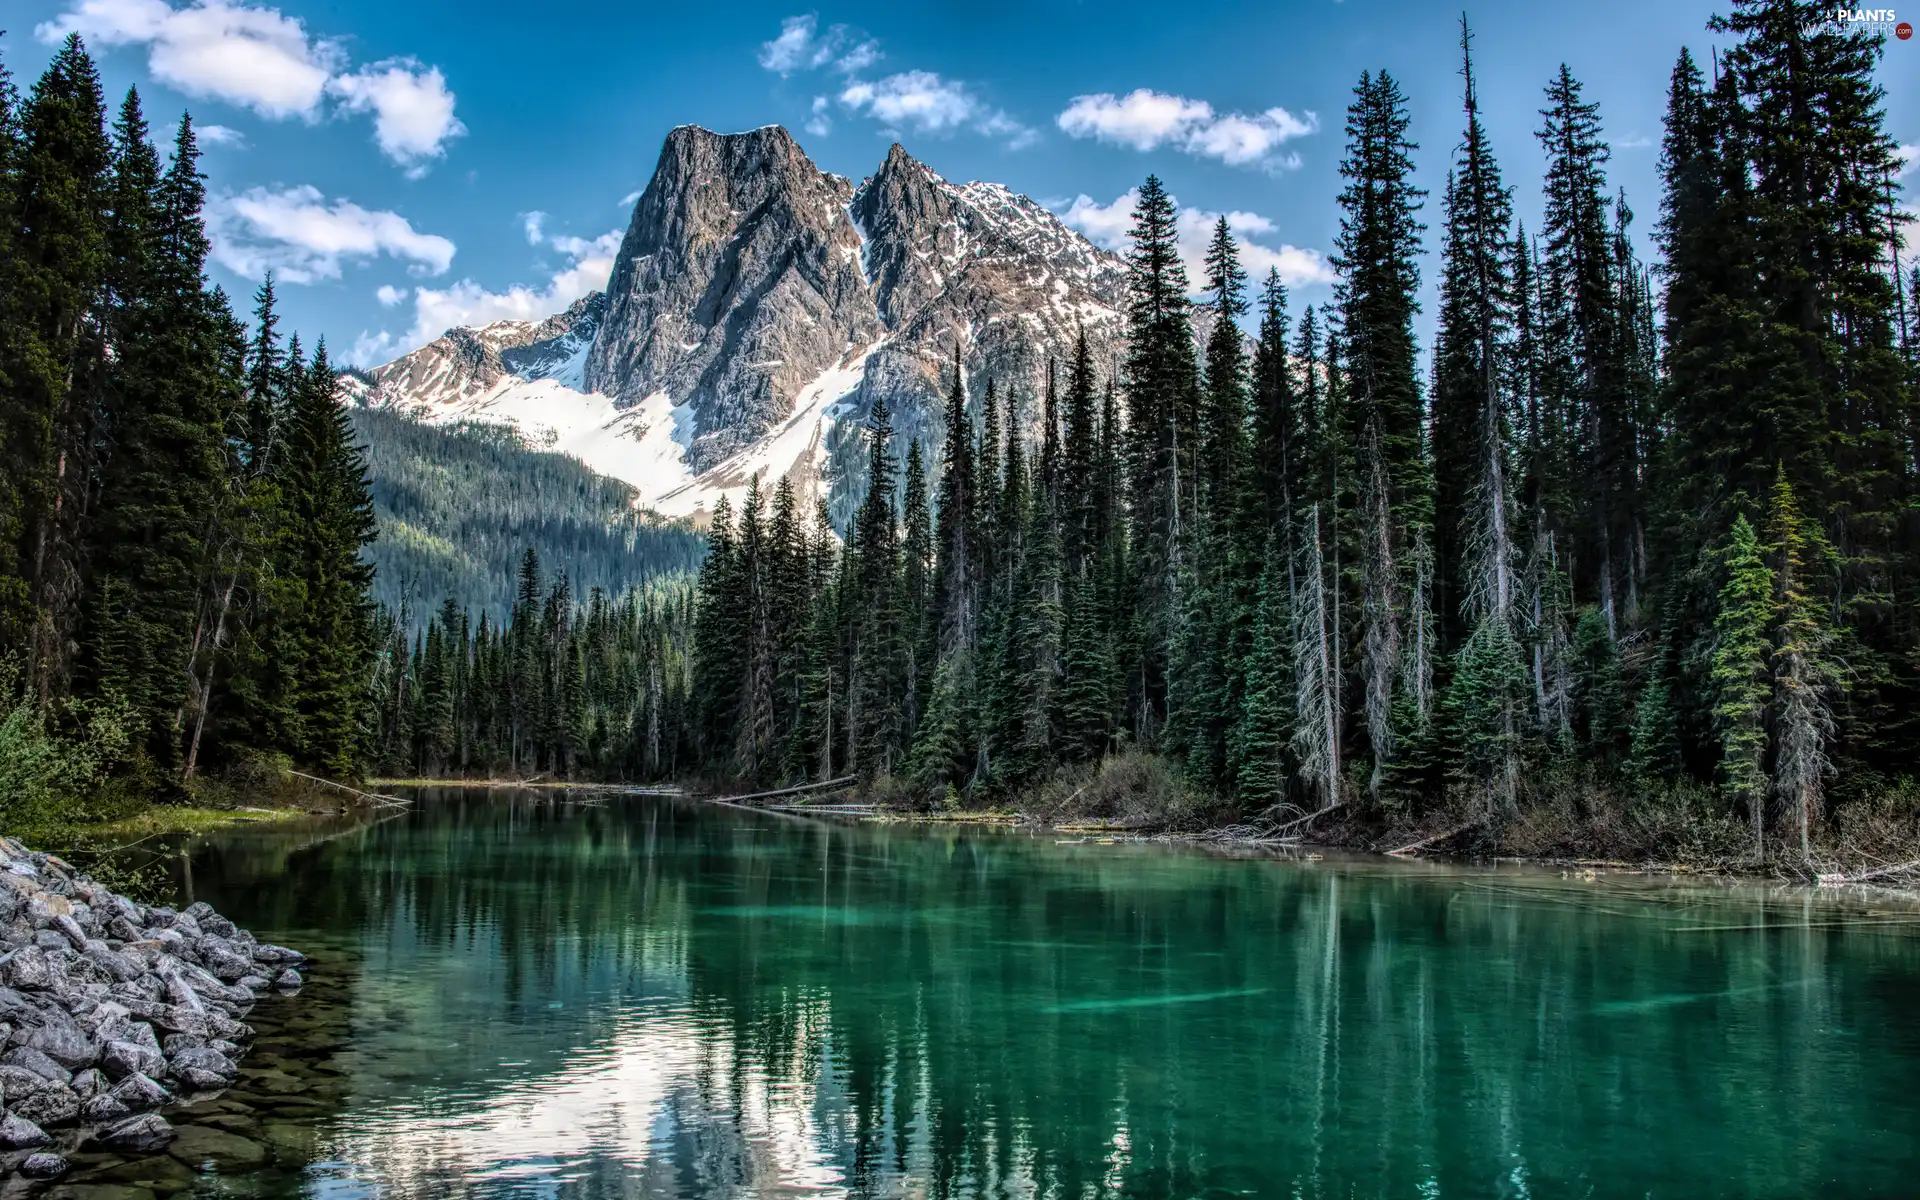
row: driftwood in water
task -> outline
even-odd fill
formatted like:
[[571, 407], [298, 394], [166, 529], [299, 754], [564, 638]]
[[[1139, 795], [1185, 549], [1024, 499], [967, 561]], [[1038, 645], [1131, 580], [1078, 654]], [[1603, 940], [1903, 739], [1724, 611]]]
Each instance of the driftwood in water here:
[[1389, 855], [1403, 855], [1419, 850], [1435, 843], [1447, 840], [1474, 827], [1479, 822], [1475, 819], [1434, 835], [1385, 852]]
[[337, 788], [374, 803], [381, 807], [406, 807], [410, 802], [402, 798], [390, 795], [368, 792], [316, 776], [289, 769], [288, 774], [314, 782]]
[[844, 787], [854, 782], [856, 777], [851, 775], [842, 778], [762, 792], [731, 796], [711, 797], [712, 802], [739, 804], [749, 801], [767, 799], [776, 797]]
[[1908, 862], [1889, 866], [1853, 875], [1834, 873], [1821, 874], [1817, 876], [1818, 883], [1824, 886], [1860, 883], [1889, 876], [1905, 874], [1911, 872], [1920, 872], [1920, 859]]

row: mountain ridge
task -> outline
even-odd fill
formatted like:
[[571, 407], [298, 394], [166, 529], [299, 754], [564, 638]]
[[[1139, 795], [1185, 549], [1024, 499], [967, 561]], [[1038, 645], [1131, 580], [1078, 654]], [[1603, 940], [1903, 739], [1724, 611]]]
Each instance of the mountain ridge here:
[[957, 354], [973, 396], [992, 378], [1026, 426], [1035, 421], [1051, 360], [1065, 361], [1083, 329], [1099, 362], [1116, 354], [1125, 292], [1125, 263], [1072, 230], [1042, 205], [996, 182], [951, 183], [895, 143], [875, 172], [858, 184], [820, 169], [781, 125], [725, 135], [688, 125], [667, 134], [652, 179], [636, 203], [604, 293], [594, 293], [547, 320], [460, 328], [342, 385], [351, 401], [432, 422], [491, 421], [513, 425], [531, 440], [633, 485], [647, 504], [676, 517], [698, 515], [724, 495], [738, 497], [752, 476], [788, 477], [846, 521], [865, 486], [861, 424], [880, 400], [892, 410], [900, 450], [916, 437], [932, 463], [946, 434], [939, 416]]

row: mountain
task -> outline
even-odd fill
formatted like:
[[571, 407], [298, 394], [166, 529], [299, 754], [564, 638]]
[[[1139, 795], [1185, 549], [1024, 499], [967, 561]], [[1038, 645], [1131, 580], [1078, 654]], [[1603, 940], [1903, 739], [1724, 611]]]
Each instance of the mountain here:
[[349, 410], [357, 439], [363, 446], [380, 535], [369, 551], [376, 568], [376, 598], [398, 614], [405, 603], [417, 631], [449, 596], [499, 622], [512, 606], [521, 556], [529, 545], [538, 549], [547, 579], [565, 573], [580, 598], [597, 586], [615, 594], [648, 579], [696, 570], [706, 550], [705, 539], [682, 522], [664, 520], [640, 507], [638, 491], [622, 482], [597, 475], [573, 459], [529, 447], [515, 431], [498, 424], [423, 423], [393, 412], [363, 407]]
[[511, 425], [534, 445], [578, 458], [594, 470], [632, 484], [646, 505], [671, 516], [698, 516], [723, 494], [739, 497], [751, 476], [790, 476], [800, 489], [829, 498], [837, 519], [846, 520], [865, 485], [859, 427], [881, 399], [892, 410], [900, 448], [917, 436], [932, 463], [945, 435], [939, 416], [957, 352], [975, 402], [991, 378], [1032, 425], [1051, 359], [1064, 363], [1083, 328], [1103, 370], [1117, 355], [1125, 288], [1125, 262], [1089, 242], [1040, 204], [994, 183], [951, 184], [895, 144], [875, 173], [859, 184], [820, 170], [782, 126], [725, 135], [686, 125], [669, 133], [650, 183], [635, 206], [604, 296], [596, 293], [544, 322], [500, 322], [478, 329], [460, 328], [374, 371], [343, 376], [343, 390], [360, 406], [395, 410], [427, 423], [488, 422]]

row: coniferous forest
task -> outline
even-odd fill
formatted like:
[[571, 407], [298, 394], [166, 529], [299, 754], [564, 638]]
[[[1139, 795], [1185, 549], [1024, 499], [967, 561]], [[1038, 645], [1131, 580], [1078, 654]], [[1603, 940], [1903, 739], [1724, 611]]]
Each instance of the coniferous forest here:
[[27, 820], [34, 805], [103, 787], [145, 797], [175, 791], [198, 773], [256, 755], [281, 756], [333, 774], [355, 775], [369, 757], [367, 685], [378, 642], [365, 549], [374, 530], [363, 464], [323, 344], [308, 350], [278, 330], [271, 281], [258, 291], [249, 322], [205, 278], [204, 188], [192, 120], [183, 114], [166, 161], [155, 150], [137, 91], [108, 114], [95, 64], [74, 36], [24, 97], [0, 72], [0, 624], [0, 779], [11, 824]]
[[[1279, 279], [1248, 280], [1225, 222], [1215, 232], [1202, 281], [1187, 279], [1175, 247], [1175, 207], [1157, 179], [1142, 186], [1131, 237], [1127, 358], [1109, 379], [1080, 351], [1039, 396], [967, 391], [955, 366], [938, 462], [896, 443], [884, 405], [868, 420], [868, 491], [842, 541], [780, 481], [761, 481], [736, 511], [717, 511], [691, 617], [678, 761], [764, 783], [857, 775], [932, 796], [1009, 800], [1071, 765], [1147, 750], [1246, 817], [1339, 809], [1377, 827], [1468, 822], [1488, 833], [1554, 816], [1566, 846], [1627, 840], [1619, 826], [1661, 827], [1668, 849], [1707, 828], [1728, 848], [1805, 860], [1814, 843], [1910, 805], [1920, 678], [1916, 274], [1902, 280], [1894, 154], [1872, 75], [1881, 44], [1775, 0], [1743, 0], [1713, 31], [1725, 42], [1711, 71], [1682, 51], [1670, 78], [1652, 264], [1635, 255], [1629, 199], [1609, 190], [1602, 112], [1565, 67], [1544, 87], [1535, 146], [1490, 146], [1476, 110], [1470, 32], [1461, 26], [1462, 112], [1424, 121], [1451, 167], [1437, 198], [1414, 186], [1415, 118], [1391, 75], [1363, 74], [1348, 108], [1335, 301], [1294, 313]], [[1414, 334], [1421, 251], [1432, 236], [1441, 248], [1436, 341], [1427, 370]], [[1502, 160], [1543, 164], [1545, 212], [1533, 230], [1516, 221]]]
[[[76, 42], [7, 117], [5, 633], [40, 704], [124, 702], [146, 762], [172, 772], [258, 748], [338, 771], [731, 779], [772, 785], [856, 776], [877, 793], [922, 802], [996, 804], [1143, 759], [1214, 815], [1268, 831], [1311, 814], [1359, 831], [1473, 829], [1483, 845], [1807, 858], [1914, 825], [1920, 674], [1920, 276], [1902, 257], [1895, 153], [1873, 76], [1882, 45], [1785, 0], [1738, 0], [1709, 65], [1682, 51], [1671, 73], [1649, 262], [1637, 253], [1629, 197], [1610, 189], [1603, 113], [1564, 66], [1543, 88], [1535, 145], [1491, 146], [1477, 113], [1470, 31], [1460, 27], [1461, 105], [1417, 118], [1389, 73], [1362, 74], [1347, 112], [1333, 300], [1297, 308], [1276, 275], [1250, 280], [1223, 219], [1196, 281], [1181, 264], [1173, 199], [1155, 177], [1141, 187], [1132, 230], [1125, 360], [1105, 371], [1081, 346], [1038, 395], [966, 384], [956, 348], [938, 447], [899, 443], [883, 403], [866, 419], [866, 496], [844, 530], [782, 478], [716, 510], [697, 584], [576, 591], [526, 550], [510, 609], [449, 597], [419, 632], [369, 601], [367, 488], [324, 357], [276, 340], [269, 285], [246, 326], [205, 283], [190, 123], [163, 170], [132, 98], [108, 133], [91, 67]], [[1416, 339], [1423, 254], [1439, 249], [1435, 344]], [[1534, 229], [1516, 219], [1509, 172], [1539, 170], [1545, 207]], [[1413, 182], [1421, 155], [1449, 163], [1439, 196]]]

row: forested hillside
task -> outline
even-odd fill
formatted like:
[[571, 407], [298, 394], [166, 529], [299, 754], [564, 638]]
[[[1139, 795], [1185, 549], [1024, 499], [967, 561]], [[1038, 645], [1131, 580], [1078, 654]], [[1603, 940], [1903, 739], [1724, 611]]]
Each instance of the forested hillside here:
[[[717, 510], [694, 616], [681, 760], [767, 783], [854, 774], [933, 797], [1011, 798], [1075, 765], [1145, 749], [1268, 829], [1281, 813], [1338, 812], [1361, 828], [1472, 829], [1483, 844], [1667, 852], [1690, 840], [1724, 855], [1797, 861], [1875, 830], [1914, 836], [1920, 624], [1915, 308], [1900, 275], [1895, 153], [1872, 76], [1881, 42], [1790, 0], [1741, 0], [1724, 22], [1714, 75], [1681, 51], [1667, 101], [1655, 265], [1635, 257], [1628, 198], [1609, 189], [1602, 114], [1565, 67], [1545, 84], [1535, 146], [1491, 146], [1476, 111], [1468, 30], [1461, 33], [1464, 116], [1424, 115], [1427, 145], [1451, 146], [1445, 191], [1429, 198], [1412, 183], [1416, 118], [1390, 75], [1363, 73], [1347, 115], [1336, 301], [1293, 316], [1277, 277], [1251, 290], [1224, 220], [1214, 234], [1201, 307], [1190, 306], [1167, 189], [1148, 178], [1133, 223], [1127, 355], [1117, 379], [1100, 378], [1084, 350], [1038, 395], [966, 392], [954, 376], [941, 461], [896, 460], [884, 403], [868, 422], [869, 490], [843, 547], [782, 481], [762, 481], [739, 511]], [[1435, 233], [1441, 253], [1437, 339], [1428, 372], [1414, 334], [1420, 251]], [[1542, 171], [1545, 213], [1531, 230], [1515, 219], [1508, 169]]]
[[355, 438], [362, 444], [380, 536], [369, 553], [376, 570], [375, 597], [394, 614], [406, 610], [408, 627], [417, 633], [447, 597], [500, 623], [515, 604], [517, 570], [524, 550], [535, 547], [550, 573], [566, 575], [579, 596], [598, 589], [615, 594], [648, 581], [697, 570], [706, 541], [684, 523], [668, 522], [636, 508], [637, 494], [629, 485], [594, 473], [574, 459], [530, 448], [512, 428], [489, 425], [429, 426], [388, 411], [349, 407]]

